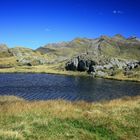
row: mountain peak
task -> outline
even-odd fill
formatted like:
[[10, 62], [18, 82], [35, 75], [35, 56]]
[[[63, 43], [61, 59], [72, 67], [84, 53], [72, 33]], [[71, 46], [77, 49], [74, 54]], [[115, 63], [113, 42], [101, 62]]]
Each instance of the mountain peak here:
[[117, 39], [124, 39], [122, 40], [126, 39], [123, 35], [119, 34], [117, 34], [112, 38]]
[[99, 37], [99, 42], [104, 41], [110, 40], [110, 37], [105, 35], [103, 35]]
[[6, 44], [0, 44], [0, 49], [1, 53], [3, 51], [8, 51], [8, 48]]

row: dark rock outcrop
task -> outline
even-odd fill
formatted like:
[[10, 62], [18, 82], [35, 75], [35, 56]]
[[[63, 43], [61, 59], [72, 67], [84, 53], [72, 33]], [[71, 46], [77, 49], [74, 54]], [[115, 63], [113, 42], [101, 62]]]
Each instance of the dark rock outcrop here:
[[84, 60], [80, 60], [78, 63], [78, 65], [77, 70], [80, 71], [86, 71], [88, 68], [86, 64], [86, 61]]
[[65, 64], [67, 65], [65, 66], [66, 70], [76, 71], [77, 70], [79, 61], [78, 58], [74, 58]]
[[[85, 55], [81, 55], [81, 56], [76, 57], [72, 59], [66, 63], [66, 70], [75, 71], [87, 71], [87, 73], [92, 74], [95, 76], [101, 77], [108, 76], [114, 76], [116, 74], [116, 70], [118, 69], [124, 71], [124, 75], [129, 75], [130, 72], [129, 71], [133, 69], [138, 68], [140, 66], [140, 62], [136, 60], [131, 60], [121, 59], [113, 58], [105, 60], [106, 59], [101, 60], [97, 62], [97, 60], [94, 61], [86, 58], [89, 58]], [[102, 61], [104, 62], [101, 62]]]
[[91, 67], [96, 64], [95, 62], [86, 58], [83, 58], [86, 56], [80, 55], [82, 56], [75, 57], [66, 63], [66, 67], [65, 65], [66, 70], [77, 71], [75, 70], [80, 71], [89, 71], [89, 73], [92, 68]]

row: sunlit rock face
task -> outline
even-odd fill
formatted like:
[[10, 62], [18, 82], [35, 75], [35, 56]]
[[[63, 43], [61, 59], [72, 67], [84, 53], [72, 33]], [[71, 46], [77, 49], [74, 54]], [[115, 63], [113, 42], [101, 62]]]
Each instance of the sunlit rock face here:
[[6, 47], [8, 46], [4, 44], [0, 44], [0, 57], [8, 57], [12, 56], [12, 54], [8, 47]]

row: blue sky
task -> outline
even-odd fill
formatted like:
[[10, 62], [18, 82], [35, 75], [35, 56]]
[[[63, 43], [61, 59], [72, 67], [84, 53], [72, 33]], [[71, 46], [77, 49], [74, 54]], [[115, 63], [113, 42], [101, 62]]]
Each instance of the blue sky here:
[[119, 33], [127, 37], [131, 35], [135, 35], [140, 37], [140, 0], [0, 0], [0, 43], [6, 43], [10, 47], [20, 46], [29, 47], [34, 49], [39, 47], [48, 43], [66, 41], [72, 40], [73, 38], [80, 37], [84, 37], [91, 38], [98, 37], [101, 35], [107, 35], [112, 36], [115, 34]]

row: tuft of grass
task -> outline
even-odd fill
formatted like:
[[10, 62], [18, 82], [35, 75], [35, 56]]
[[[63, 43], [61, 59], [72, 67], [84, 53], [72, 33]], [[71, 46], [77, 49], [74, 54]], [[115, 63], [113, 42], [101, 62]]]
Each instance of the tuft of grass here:
[[[97, 103], [89, 103], [81, 101], [82, 102], [70, 102], [62, 100], [46, 101], [37, 101], [31, 102], [27, 101], [14, 97], [1, 96], [0, 99], [0, 139], [5, 140], [50, 140], [66, 140], [70, 139], [77, 140], [139, 140], [140, 136], [140, 96], [134, 97], [127, 97], [120, 99], [110, 101], [106, 101]], [[2, 100], [6, 100], [7, 97], [7, 102], [4, 104], [2, 104]]]
[[0, 139], [3, 140], [24, 140], [23, 136], [18, 132], [16, 131], [6, 131], [0, 130]]

